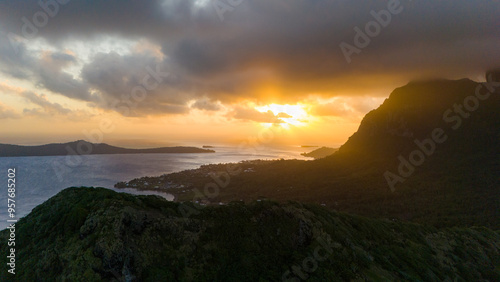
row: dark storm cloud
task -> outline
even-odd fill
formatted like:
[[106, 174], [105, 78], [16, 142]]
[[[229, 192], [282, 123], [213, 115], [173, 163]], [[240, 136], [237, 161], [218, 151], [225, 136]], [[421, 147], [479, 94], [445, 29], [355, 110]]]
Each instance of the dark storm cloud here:
[[100, 107], [113, 110], [125, 109], [122, 114], [128, 116], [139, 116], [161, 114], [180, 114], [189, 112], [187, 104], [195, 95], [192, 89], [188, 87], [190, 83], [183, 82], [168, 66], [167, 61], [160, 61], [156, 57], [146, 54], [121, 55], [113, 53], [98, 53], [91, 62], [85, 65], [81, 72], [82, 79], [93, 89], [97, 90], [101, 95]]
[[67, 97], [79, 100], [88, 101], [93, 101], [95, 98], [92, 97], [86, 84], [78, 80], [74, 79], [72, 75], [62, 71], [57, 71], [47, 68], [42, 65], [39, 68], [36, 73], [38, 76], [38, 81], [37, 86], [45, 88], [51, 91], [56, 93], [60, 93]]
[[20, 44], [17, 48], [17, 52], [12, 46], [7, 38], [5, 34], [0, 34], [2, 38], [0, 41], [0, 71], [11, 76], [15, 78], [24, 79], [29, 79], [31, 75], [30, 68], [34, 67], [36, 63], [36, 59], [31, 55], [24, 44]]
[[[134, 115], [166, 112], [183, 113], [188, 111], [187, 102], [204, 98], [229, 104], [242, 100], [261, 102], [294, 103], [311, 94], [327, 96], [344, 95], [365, 95], [389, 90], [415, 78], [437, 76], [454, 78], [477, 75], [489, 68], [500, 65], [500, 57], [495, 54], [500, 46], [498, 23], [500, 16], [500, 1], [468, 1], [464, 0], [424, 1], [400, 1], [401, 13], [392, 14], [390, 22], [357, 54], [352, 54], [350, 65], [338, 45], [344, 42], [354, 46], [355, 26], [364, 30], [367, 23], [374, 20], [373, 13], [388, 9], [389, 1], [305, 0], [248, 0], [223, 14], [224, 21], [220, 20], [212, 2], [200, 7], [201, 1], [166, 0], [162, 1], [81, 1], [73, 0], [64, 5], [58, 5], [58, 11], [45, 26], [38, 28], [37, 37], [47, 38], [56, 48], [71, 40], [87, 40], [109, 35], [135, 40], [144, 39], [160, 46], [165, 58], [160, 65], [179, 74], [176, 83], [163, 82], [135, 107]], [[0, 27], [4, 32], [4, 43], [0, 44], [1, 72], [20, 78], [34, 77], [44, 87], [67, 96], [89, 101], [94, 101], [102, 107], [111, 100], [118, 99], [138, 83], [144, 74], [144, 67], [153, 63], [153, 58], [138, 54], [126, 55], [102, 54], [94, 58], [83, 68], [81, 78], [74, 78], [60, 70], [51, 72], [42, 67], [22, 48], [16, 55], [9, 48], [5, 35], [11, 32], [22, 36], [23, 16], [31, 22], [36, 11], [43, 11], [36, 1], [9, 1], [0, 2]], [[61, 54], [52, 59], [71, 63], [76, 59]], [[89, 89], [99, 89], [99, 99], [91, 94]], [[194, 108], [204, 108], [200, 101]]]
[[54, 53], [48, 52], [40, 57], [27, 49], [26, 43], [20, 42], [16, 45], [17, 50], [13, 48], [8, 40], [0, 40], [0, 71], [3, 73], [15, 78], [32, 82], [38, 87], [46, 89], [73, 99], [88, 101], [94, 101], [98, 97], [93, 97], [85, 83], [75, 78], [70, 74], [62, 70], [62, 67], [75, 62], [74, 56], [58, 52]]

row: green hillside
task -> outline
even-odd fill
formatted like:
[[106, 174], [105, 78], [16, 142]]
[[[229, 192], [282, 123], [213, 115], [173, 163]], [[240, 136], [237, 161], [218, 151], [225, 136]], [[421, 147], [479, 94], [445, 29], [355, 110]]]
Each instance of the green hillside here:
[[[246, 205], [238, 203], [200, 209], [189, 203], [184, 204], [169, 202], [157, 196], [134, 196], [100, 188], [68, 188], [36, 208], [16, 225], [16, 281], [272, 281], [294, 279], [307, 279], [311, 281], [339, 281], [343, 280], [376, 281], [404, 280], [411, 281], [474, 281], [483, 280], [498, 281], [500, 277], [500, 234], [485, 228], [443, 229], [414, 224], [371, 219], [330, 211], [320, 206], [295, 203], [280, 204], [264, 201]], [[4, 271], [0, 275], [0, 281], [11, 281], [13, 276]], [[199, 211], [188, 217], [182, 216], [183, 212], [193, 209]], [[9, 235], [9, 230], [0, 233], [3, 242]], [[2, 243], [1, 252], [7, 253], [6, 245]], [[7, 263], [5, 254], [0, 260], [3, 265]]]

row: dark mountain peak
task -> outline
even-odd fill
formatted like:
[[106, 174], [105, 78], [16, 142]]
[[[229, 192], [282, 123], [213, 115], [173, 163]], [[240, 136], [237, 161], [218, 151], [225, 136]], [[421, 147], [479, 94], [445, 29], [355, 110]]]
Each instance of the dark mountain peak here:
[[[490, 84], [486, 85], [466, 79], [446, 80], [416, 81], [395, 89], [379, 108], [368, 113], [362, 121], [358, 130], [339, 150], [341, 154], [347, 152], [357, 152], [368, 155], [373, 154], [380, 156], [394, 155], [413, 147], [415, 139], [428, 137], [434, 129], [441, 128], [449, 134], [456, 136], [453, 143], [460, 143], [459, 140], [470, 142], [459, 146], [479, 146], [483, 148], [498, 144], [489, 140], [500, 131], [498, 109], [500, 105], [500, 90]], [[490, 142], [485, 145], [480, 142]]]
[[423, 107], [427, 107], [438, 104], [448, 103], [453, 99], [458, 97], [462, 94], [467, 94], [476, 87], [477, 83], [469, 79], [452, 80], [442, 79], [434, 79], [436, 80], [414, 81], [410, 82], [406, 85], [395, 89], [390, 95], [386, 102], [393, 107], [400, 107], [405, 105], [403, 104], [417, 104]]

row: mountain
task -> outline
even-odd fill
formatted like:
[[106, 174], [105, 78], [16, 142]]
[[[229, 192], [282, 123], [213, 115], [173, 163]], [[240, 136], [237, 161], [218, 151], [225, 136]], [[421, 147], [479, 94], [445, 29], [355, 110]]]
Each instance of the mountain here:
[[306, 157], [310, 157], [316, 159], [323, 158], [333, 154], [334, 153], [339, 149], [326, 147], [322, 147], [320, 148], [316, 149], [308, 153], [302, 153], [301, 155]]
[[[254, 202], [248, 205], [235, 202], [223, 206], [207, 207], [169, 202], [159, 196], [134, 196], [101, 188], [68, 188], [39, 206], [15, 225], [15, 281], [268, 281], [308, 279], [312, 281], [498, 281], [500, 277], [500, 233], [485, 228], [439, 229], [423, 225], [372, 219], [330, 211], [319, 206], [296, 203], [280, 204], [268, 201]], [[0, 263], [7, 268], [12, 255], [7, 244], [0, 244]], [[6, 243], [12, 232], [8, 229], [0, 232], [1, 241]], [[1, 271], [0, 281], [8, 281], [14, 277], [6, 271]]]
[[137, 154], [160, 153], [212, 153], [216, 151], [192, 147], [167, 147], [144, 149], [131, 149], [112, 146], [104, 143], [92, 143], [82, 140], [72, 142], [57, 144], [51, 144], [36, 146], [24, 146], [4, 144], [0, 144], [0, 157], [40, 156], [48, 156], [71, 155], [77, 154], [82, 155], [105, 154]]
[[[148, 179], [146, 186], [140, 178], [116, 187], [136, 187], [140, 189], [152, 189], [152, 185], [163, 187], [176, 196], [176, 201], [204, 201], [210, 203], [228, 202], [242, 199], [249, 201], [265, 198], [285, 202], [290, 200], [321, 204], [336, 210], [379, 218], [394, 218], [439, 226], [487, 226], [494, 229], [500, 229], [500, 92], [499, 83], [492, 80], [492, 72], [487, 85], [466, 79], [448, 80], [416, 81], [394, 90], [381, 106], [366, 115], [356, 133], [333, 155], [313, 161], [300, 161], [246, 162], [238, 164], [204, 166], [197, 170], [186, 171]], [[218, 188], [215, 193], [206, 193], [206, 187], [212, 185]]]
[[[499, 87], [491, 84], [487, 87], [467, 79], [457, 81], [441, 80], [422, 82], [413, 82], [394, 91], [379, 108], [368, 113], [362, 121], [358, 130], [340, 149], [339, 153], [344, 154], [349, 153], [362, 154], [368, 157], [380, 157], [397, 156], [405, 151], [419, 149], [415, 141], [422, 141], [430, 138], [436, 128], [438, 133], [442, 131], [443, 139], [447, 139], [437, 146], [449, 152], [459, 150], [465, 154], [486, 149], [497, 149], [500, 138], [500, 114], [497, 110], [500, 104]], [[481, 143], [486, 147], [476, 148], [473, 147]], [[497, 92], [490, 93], [490, 89]]]

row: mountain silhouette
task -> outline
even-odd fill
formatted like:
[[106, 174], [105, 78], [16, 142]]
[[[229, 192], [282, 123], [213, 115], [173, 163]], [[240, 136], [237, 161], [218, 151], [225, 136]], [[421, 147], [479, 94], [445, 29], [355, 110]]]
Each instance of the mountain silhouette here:
[[387, 157], [397, 155], [415, 147], [415, 141], [428, 139], [436, 128], [440, 128], [448, 138], [440, 147], [448, 152], [461, 150], [464, 154], [498, 148], [500, 132], [500, 114], [497, 110], [500, 102], [499, 87], [493, 83], [481, 84], [465, 79], [456, 81], [446, 80], [440, 80], [424, 82], [413, 82], [392, 92], [390, 96], [379, 108], [368, 113], [362, 121], [358, 130], [339, 150], [339, 154], [351, 153], [377, 157], [382, 156]]

